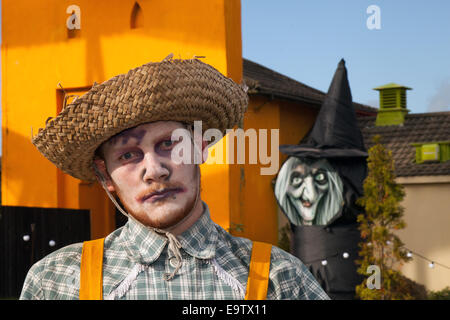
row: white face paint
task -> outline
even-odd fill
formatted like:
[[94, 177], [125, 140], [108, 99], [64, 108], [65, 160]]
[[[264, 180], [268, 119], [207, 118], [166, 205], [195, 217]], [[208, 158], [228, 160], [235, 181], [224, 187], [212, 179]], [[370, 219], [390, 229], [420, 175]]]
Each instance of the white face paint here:
[[135, 218], [145, 225], [156, 228], [163, 229], [172, 228], [182, 222], [193, 209], [195, 204], [201, 209], [201, 201], [196, 201], [199, 188], [199, 172], [196, 164], [175, 164], [171, 158], [171, 151], [176, 144], [171, 138], [172, 132], [176, 129], [184, 127], [181, 123], [170, 121], [159, 121], [140, 125], [132, 129], [126, 130], [112, 138], [102, 145], [101, 149], [105, 160], [96, 160], [103, 169], [103, 174], [107, 179], [107, 184], [110, 192], [116, 192], [126, 210]]

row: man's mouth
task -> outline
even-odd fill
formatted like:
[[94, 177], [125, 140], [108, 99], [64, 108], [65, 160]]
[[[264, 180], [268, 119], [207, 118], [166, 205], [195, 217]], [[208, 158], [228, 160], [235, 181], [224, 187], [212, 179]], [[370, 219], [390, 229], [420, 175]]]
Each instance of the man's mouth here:
[[154, 202], [159, 201], [171, 196], [175, 195], [175, 194], [183, 192], [183, 188], [166, 188], [164, 189], [152, 192], [140, 198], [140, 202], [151, 201], [149, 202]]

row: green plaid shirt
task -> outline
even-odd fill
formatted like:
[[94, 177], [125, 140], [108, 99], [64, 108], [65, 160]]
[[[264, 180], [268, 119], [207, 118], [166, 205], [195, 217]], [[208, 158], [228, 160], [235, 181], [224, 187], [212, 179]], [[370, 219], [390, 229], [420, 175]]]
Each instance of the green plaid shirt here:
[[[208, 206], [203, 202], [205, 210], [200, 219], [189, 229], [177, 237], [182, 246], [182, 266], [171, 280], [165, 280], [164, 275], [174, 270], [172, 252], [168, 250], [168, 238], [147, 229], [130, 218], [125, 226], [116, 230], [105, 238], [104, 247], [103, 278], [103, 299], [243, 299], [245, 294], [252, 244], [250, 240], [233, 236], [211, 220]], [[78, 299], [82, 243], [77, 243], [60, 249], [47, 256], [32, 266], [25, 280], [20, 299]], [[272, 246], [268, 299], [330, 299], [302, 262], [291, 254]]]

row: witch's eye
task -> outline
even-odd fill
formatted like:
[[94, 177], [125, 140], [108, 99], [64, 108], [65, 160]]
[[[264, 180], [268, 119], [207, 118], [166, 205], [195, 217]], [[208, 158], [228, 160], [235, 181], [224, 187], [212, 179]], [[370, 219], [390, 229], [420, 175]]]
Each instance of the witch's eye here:
[[299, 176], [293, 176], [291, 179], [291, 184], [295, 187], [299, 186], [303, 181], [303, 179]]
[[320, 172], [321, 173], [317, 173], [314, 177], [315, 181], [320, 182], [318, 183], [322, 183], [326, 182], [326, 177], [324, 173]]

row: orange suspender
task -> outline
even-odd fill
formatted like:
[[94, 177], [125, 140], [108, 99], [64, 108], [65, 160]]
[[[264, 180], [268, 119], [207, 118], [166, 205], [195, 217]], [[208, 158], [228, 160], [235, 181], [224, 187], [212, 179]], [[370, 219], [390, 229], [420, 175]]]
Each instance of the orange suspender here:
[[102, 278], [103, 256], [104, 237], [100, 239], [83, 242], [80, 271], [80, 283], [79, 300], [103, 300], [103, 283]]
[[268, 285], [269, 277], [270, 263], [271, 253], [271, 245], [266, 243], [253, 241], [253, 245], [249, 270], [245, 300], [265, 300], [267, 296]]
[[[103, 251], [104, 238], [84, 242], [82, 252], [80, 272], [80, 283], [79, 300], [103, 300], [102, 283]], [[268, 286], [270, 265], [271, 249], [271, 244], [254, 241], [253, 245], [248, 278], [245, 300], [262, 300], [266, 299]]]

